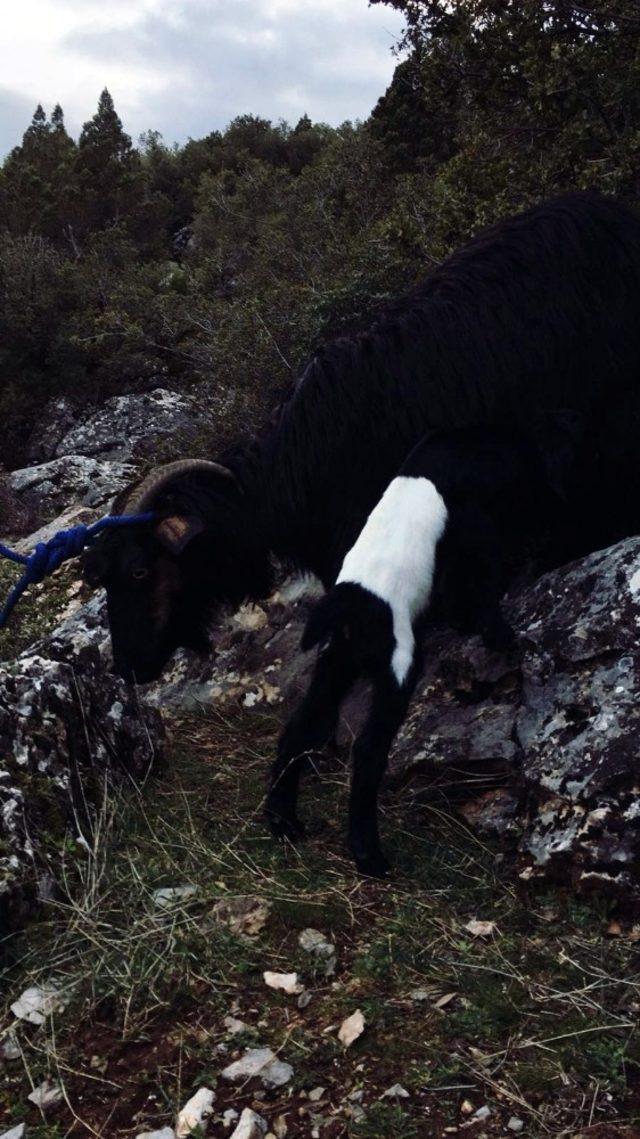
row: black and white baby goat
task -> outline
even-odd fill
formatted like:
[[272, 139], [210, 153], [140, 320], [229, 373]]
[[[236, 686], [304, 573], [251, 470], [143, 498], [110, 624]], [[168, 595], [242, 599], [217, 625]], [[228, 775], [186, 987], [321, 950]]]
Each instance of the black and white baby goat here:
[[360, 871], [382, 877], [388, 868], [378, 837], [377, 795], [393, 739], [403, 720], [420, 670], [420, 626], [428, 611], [461, 631], [480, 634], [488, 648], [505, 650], [515, 638], [500, 609], [500, 600], [515, 571], [555, 536], [562, 513], [562, 498], [535, 442], [511, 431], [484, 427], [427, 437], [414, 449], [369, 516], [355, 544], [346, 555], [334, 586], [312, 611], [301, 643], [304, 649], [322, 645], [308, 691], [283, 732], [272, 774], [266, 812], [275, 835], [295, 839], [304, 833], [296, 815], [298, 784], [304, 757], [333, 738], [341, 703], [357, 679], [365, 677], [372, 682], [371, 704], [366, 722], [354, 745], [349, 818], [349, 845]]

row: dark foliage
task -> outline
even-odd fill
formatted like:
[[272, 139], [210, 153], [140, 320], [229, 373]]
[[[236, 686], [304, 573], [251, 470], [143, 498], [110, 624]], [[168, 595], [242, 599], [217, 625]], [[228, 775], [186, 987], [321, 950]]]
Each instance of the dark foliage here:
[[157, 383], [200, 388], [212, 412], [212, 438], [202, 441], [202, 454], [258, 427], [277, 395], [321, 343], [369, 322], [380, 307], [488, 224], [559, 191], [590, 187], [635, 198], [640, 150], [640, 75], [637, 7], [622, 0], [585, 5], [549, 0], [463, 0], [454, 7], [437, 0], [392, 0], [407, 15], [406, 55], [368, 124], [332, 129], [303, 116], [294, 127], [245, 114], [222, 130], [173, 148], [150, 130], [134, 145], [125, 132], [107, 91], [77, 144], [66, 132], [60, 106], [48, 117], [39, 107], [23, 139], [0, 168], [0, 409], [7, 426], [4, 465], [20, 464], [24, 440], [49, 397], [65, 392], [82, 402]]

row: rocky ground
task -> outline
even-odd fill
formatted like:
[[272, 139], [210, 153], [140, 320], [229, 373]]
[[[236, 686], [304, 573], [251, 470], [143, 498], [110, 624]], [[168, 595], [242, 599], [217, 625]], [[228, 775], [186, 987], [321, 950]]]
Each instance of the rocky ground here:
[[195, 1135], [318, 1137], [542, 1136], [637, 1137], [633, 1121], [640, 1118], [638, 1015], [640, 1008], [639, 929], [563, 889], [518, 885], [511, 849], [476, 838], [441, 798], [427, 806], [410, 786], [384, 798], [383, 830], [395, 871], [385, 884], [357, 879], [342, 846], [348, 755], [338, 754], [307, 780], [304, 797], [310, 836], [303, 848], [280, 850], [267, 835], [261, 818], [264, 778], [280, 718], [272, 709], [244, 709], [233, 703], [172, 718], [168, 746], [170, 768], [139, 795], [118, 791], [106, 802], [93, 851], [69, 842], [65, 858], [65, 894], [48, 902], [40, 921], [7, 945], [0, 1049], [5, 1053], [0, 1118], [7, 1129], [25, 1124], [27, 1137], [160, 1135], [166, 1139], [180, 1133], [180, 1112], [196, 1094], [212, 1107]]
[[[6, 995], [0, 1030], [5, 1070], [0, 1119], [28, 1136], [190, 1134], [178, 1113], [196, 1092], [200, 1133], [210, 1135], [424, 1136], [449, 1134], [632, 1135], [637, 1102], [638, 906], [639, 785], [636, 778], [640, 540], [630, 539], [517, 590], [506, 603], [519, 640], [509, 657], [487, 653], [478, 642], [435, 631], [429, 637], [425, 674], [393, 754], [384, 808], [386, 842], [396, 867], [388, 884], [359, 882], [342, 853], [342, 834], [349, 747], [364, 707], [362, 691], [345, 708], [338, 750], [304, 797], [312, 837], [299, 851], [274, 849], [260, 820], [265, 775], [280, 724], [305, 682], [310, 663], [296, 651], [313, 586], [288, 581], [267, 604], [220, 616], [207, 661], [179, 653], [160, 682], [132, 692], [111, 675], [103, 600], [87, 595], [72, 564], [29, 594], [4, 638], [0, 676], [0, 915], [5, 924]], [[198, 409], [172, 392], [160, 391], [113, 401], [80, 420], [66, 404], [53, 409], [46, 433], [33, 442], [33, 466], [9, 475], [11, 493], [46, 536], [64, 520], [90, 520], [106, 510], [109, 496], [149, 461], [149, 433], [163, 456], [175, 415], [186, 433], [197, 431]], [[253, 1051], [257, 1072], [224, 1070]], [[0, 580], [3, 590], [16, 573], [5, 565]], [[269, 1083], [270, 1063], [288, 1078]]]

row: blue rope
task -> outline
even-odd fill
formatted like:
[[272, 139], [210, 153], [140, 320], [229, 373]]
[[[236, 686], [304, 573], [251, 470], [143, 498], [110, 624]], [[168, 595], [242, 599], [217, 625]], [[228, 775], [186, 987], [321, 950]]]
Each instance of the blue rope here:
[[0, 556], [26, 567], [23, 575], [11, 591], [0, 613], [0, 629], [5, 626], [17, 601], [29, 586], [40, 582], [53, 573], [65, 561], [79, 555], [88, 544], [102, 531], [134, 524], [142, 524], [153, 521], [155, 516], [152, 512], [138, 515], [110, 515], [98, 520], [90, 525], [79, 524], [67, 530], [62, 530], [53, 535], [47, 542], [38, 543], [30, 555], [23, 555], [0, 543]]

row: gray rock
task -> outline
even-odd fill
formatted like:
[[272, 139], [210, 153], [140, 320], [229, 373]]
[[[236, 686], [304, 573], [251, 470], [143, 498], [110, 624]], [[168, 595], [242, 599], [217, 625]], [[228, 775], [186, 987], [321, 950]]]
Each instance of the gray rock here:
[[4, 1060], [11, 1061], [19, 1059], [22, 1055], [22, 1050], [17, 1036], [13, 1032], [9, 1032], [5, 1037], [0, 1044], [0, 1054]]
[[[628, 900], [630, 891], [638, 891], [638, 857], [640, 853], [640, 785], [636, 773], [640, 728], [640, 539], [630, 539], [549, 574], [511, 599], [508, 609], [519, 636], [520, 651], [500, 659], [482, 649], [477, 641], [443, 636], [428, 646], [429, 663], [392, 758], [392, 780], [441, 781], [443, 764], [477, 771], [502, 769], [510, 780], [512, 796], [502, 803], [509, 816], [502, 830], [512, 829], [519, 802], [520, 872], [523, 878], [563, 878], [580, 890], [601, 886]], [[482, 826], [482, 810], [471, 821]], [[495, 814], [494, 797], [486, 805]]]
[[298, 939], [300, 947], [312, 956], [318, 969], [327, 976], [332, 976], [336, 969], [336, 948], [334, 943], [330, 942], [322, 932], [309, 927], [301, 932]]
[[399, 1083], [395, 1083], [383, 1092], [381, 1098], [399, 1099], [400, 1098], [408, 1098], [410, 1093]]
[[282, 1086], [290, 1081], [293, 1075], [293, 1069], [291, 1065], [278, 1059], [269, 1047], [248, 1049], [241, 1058], [226, 1067], [221, 1074], [223, 1079], [233, 1083], [250, 1079], [254, 1077], [259, 1078], [265, 1087], [273, 1088]]
[[26, 1135], [26, 1123], [21, 1123], [7, 1131], [3, 1132], [0, 1139], [23, 1139]]
[[46, 1079], [27, 1096], [28, 1100], [44, 1111], [49, 1107], [55, 1106], [63, 1100], [63, 1093], [59, 1084], [50, 1082]]
[[54, 457], [56, 446], [65, 434], [71, 429], [75, 422], [78, 414], [78, 410], [74, 402], [67, 397], [63, 396], [54, 398], [48, 402], [30, 436], [26, 446], [26, 454], [29, 462], [34, 464], [48, 461]]
[[208, 704], [238, 704], [245, 708], [274, 706], [284, 702], [289, 705], [302, 694], [313, 664], [313, 654], [301, 654], [299, 648], [301, 631], [312, 603], [319, 594], [315, 578], [291, 580], [260, 607], [243, 607], [236, 613], [223, 614], [211, 632], [212, 656], [205, 659], [180, 649], [174, 656], [160, 679], [144, 688], [144, 700], [156, 707], [195, 707]]
[[70, 454], [38, 465], [15, 470], [8, 476], [11, 487], [20, 496], [24, 495], [35, 501], [42, 512], [51, 515], [58, 513], [71, 504], [94, 508], [105, 507], [118, 492], [130, 484], [137, 469], [129, 462], [119, 459], [106, 459]]
[[232, 1134], [231, 1139], [261, 1139], [266, 1134], [267, 1128], [267, 1124], [264, 1118], [249, 1108], [245, 1108], [242, 1112], [237, 1126]]
[[163, 725], [157, 712], [140, 705], [132, 692], [116, 678], [106, 674], [98, 646], [89, 637], [83, 641], [79, 636], [63, 643], [51, 638], [46, 645], [31, 647], [14, 662], [0, 665], [0, 908], [4, 910], [35, 893], [42, 869], [55, 876], [55, 866], [49, 861], [52, 838], [59, 847], [66, 832], [74, 836], [81, 847], [90, 844], [94, 809], [99, 807], [105, 782], [143, 777], [163, 743]]
[[97, 409], [83, 415], [59, 441], [55, 448], [55, 456], [99, 456], [103, 458], [127, 460], [134, 456], [148, 454], [162, 438], [173, 439], [180, 435], [186, 440], [197, 431], [207, 419], [207, 409], [183, 393], [173, 392], [160, 387], [148, 392], [113, 397]]

